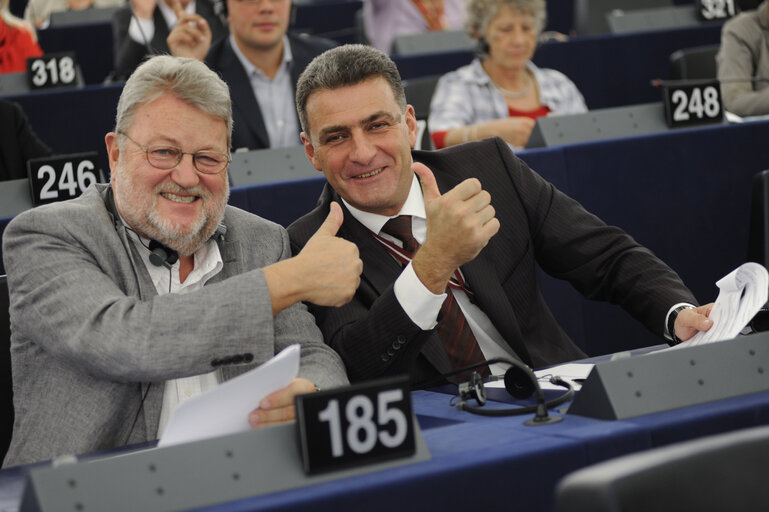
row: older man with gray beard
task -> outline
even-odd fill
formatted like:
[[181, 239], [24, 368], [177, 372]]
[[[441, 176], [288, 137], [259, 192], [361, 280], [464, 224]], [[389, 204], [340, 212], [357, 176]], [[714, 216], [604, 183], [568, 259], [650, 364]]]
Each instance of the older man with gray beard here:
[[175, 406], [185, 399], [251, 369], [291, 344], [302, 344], [300, 375], [287, 387], [267, 397], [247, 418], [254, 427], [292, 419], [294, 395], [348, 383], [339, 356], [325, 345], [313, 319], [301, 301], [331, 306], [347, 303], [357, 288], [362, 267], [355, 245], [334, 236], [343, 218], [337, 204], [304, 252], [292, 258], [287, 234], [282, 227], [228, 205], [227, 169], [232, 125], [230, 97], [226, 84], [203, 64], [195, 60], [161, 56], [143, 63], [127, 82], [118, 104], [116, 128], [105, 137], [111, 171], [111, 185], [93, 185], [80, 198], [31, 210], [16, 217], [4, 232], [3, 247], [11, 301], [11, 346], [16, 420], [12, 440], [4, 465], [9, 466], [154, 440], [160, 435]]

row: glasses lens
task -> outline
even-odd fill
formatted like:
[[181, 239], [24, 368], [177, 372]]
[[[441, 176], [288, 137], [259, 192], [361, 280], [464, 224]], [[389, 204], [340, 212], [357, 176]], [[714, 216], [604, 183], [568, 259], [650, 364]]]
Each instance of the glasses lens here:
[[177, 165], [180, 159], [181, 154], [181, 150], [173, 147], [159, 146], [153, 146], [147, 149], [147, 154], [149, 163], [154, 166], [161, 169], [170, 169]]
[[201, 151], [196, 153], [194, 155], [196, 168], [201, 172], [206, 173], [217, 173], [225, 167], [228, 161], [228, 156], [221, 153]]

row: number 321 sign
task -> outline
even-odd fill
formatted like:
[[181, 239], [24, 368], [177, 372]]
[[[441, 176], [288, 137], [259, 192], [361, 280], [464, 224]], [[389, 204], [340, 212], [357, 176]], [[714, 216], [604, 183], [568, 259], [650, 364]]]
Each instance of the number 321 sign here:
[[309, 474], [367, 464], [413, 455], [415, 451], [415, 441], [408, 378], [404, 377], [372, 381], [348, 387], [297, 396], [296, 401], [297, 425], [305, 471]]
[[82, 194], [88, 186], [98, 181], [99, 171], [96, 152], [83, 153], [30, 159], [27, 164], [32, 194], [33, 205], [39, 205], [75, 198]]

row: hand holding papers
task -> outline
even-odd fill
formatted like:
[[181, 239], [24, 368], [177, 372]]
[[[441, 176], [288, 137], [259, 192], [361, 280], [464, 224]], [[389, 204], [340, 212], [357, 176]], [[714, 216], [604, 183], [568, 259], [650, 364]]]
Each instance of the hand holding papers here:
[[729, 339], [736, 337], [765, 303], [769, 294], [769, 274], [763, 266], [757, 263], [750, 262], [742, 265], [721, 279], [716, 283], [720, 290], [710, 315], [713, 325], [708, 331], [698, 333], [688, 340], [675, 347], [685, 347]]
[[268, 395], [289, 385], [296, 376], [299, 368], [300, 344], [290, 346], [262, 365], [244, 374], [225, 382], [208, 392], [189, 399], [181, 404], [175, 409], [158, 445], [162, 447], [250, 430], [248, 418], [250, 412], [259, 407], [260, 402]]

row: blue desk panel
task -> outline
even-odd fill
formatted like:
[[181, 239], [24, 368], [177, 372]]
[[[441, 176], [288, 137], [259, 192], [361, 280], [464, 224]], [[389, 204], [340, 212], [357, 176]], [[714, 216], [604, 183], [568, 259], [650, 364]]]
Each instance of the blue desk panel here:
[[[576, 469], [617, 456], [688, 439], [766, 424], [769, 419], [769, 391], [621, 421], [606, 421], [567, 415], [562, 422], [542, 427], [527, 427], [522, 424], [528, 416], [496, 418], [475, 416], [455, 409], [449, 403], [451, 395], [430, 391], [416, 391], [411, 394], [416, 415], [445, 419], [447, 425], [423, 429], [423, 435], [431, 454], [431, 460], [336, 481], [210, 507], [202, 510], [227, 512], [260, 510], [323, 511], [361, 510], [374, 511], [411, 510], [477, 510], [481, 509], [549, 511], [553, 509], [553, 492], [559, 479]], [[0, 471], [0, 509], [18, 502], [22, 489], [23, 467]]]

